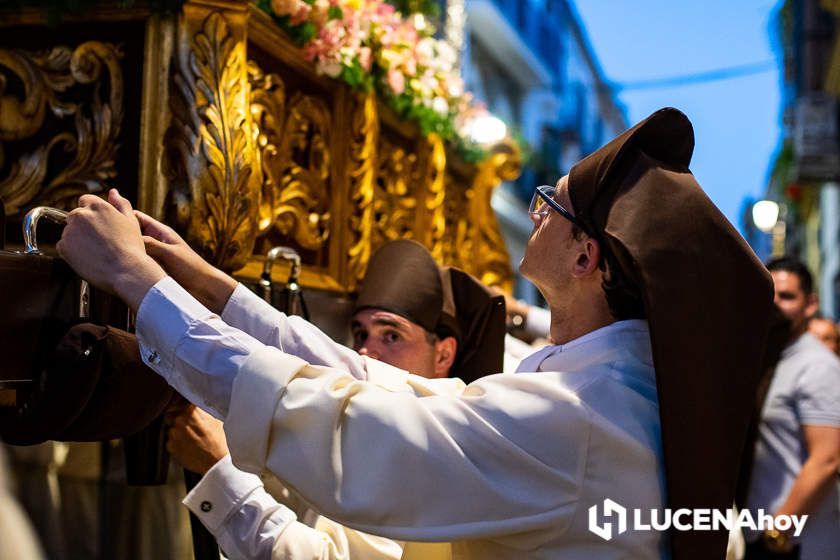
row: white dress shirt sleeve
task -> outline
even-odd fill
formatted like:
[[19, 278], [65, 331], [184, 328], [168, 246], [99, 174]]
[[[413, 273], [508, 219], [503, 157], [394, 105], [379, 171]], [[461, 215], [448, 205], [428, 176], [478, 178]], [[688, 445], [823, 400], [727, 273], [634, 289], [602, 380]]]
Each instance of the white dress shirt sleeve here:
[[[155, 284], [144, 297], [138, 309], [136, 332], [142, 360], [159, 374], [183, 396], [215, 417], [223, 420], [227, 414], [232, 383], [238, 369], [250, 354], [263, 346], [260, 342], [240, 330], [228, 325], [196, 300], [170, 277], [165, 277]], [[181, 344], [188, 340], [193, 343]]]
[[224, 322], [247, 333], [263, 344], [281, 349], [285, 352], [299, 357], [312, 364], [343, 368], [359, 379], [364, 379], [364, 364], [359, 355], [349, 348], [337, 343], [311, 323], [300, 317], [287, 315], [277, 310], [244, 286], [239, 283], [223, 309], [221, 317]]
[[214, 536], [229, 560], [307, 560], [315, 558], [326, 560], [399, 560], [402, 554], [402, 544], [391, 540], [362, 533], [342, 526], [323, 517], [317, 517], [314, 528], [299, 522], [293, 512], [266, 492], [259, 477], [240, 471], [233, 466], [230, 456], [226, 456], [210, 469], [184, 500], [184, 504], [194, 513]]
[[339, 370], [315, 366], [266, 346], [250, 356], [235, 378], [225, 430], [234, 463], [245, 471], [273, 473], [326, 517], [359, 530], [401, 540], [441, 542], [514, 534], [558, 536], [569, 527], [583, 483], [591, 425], [590, 412], [572, 393], [544, 379], [545, 374], [496, 375], [483, 378], [455, 394], [437, 394], [438, 384], [429, 384], [424, 395], [421, 381], [409, 374], [391, 376], [391, 386], [384, 387], [370, 381], [360, 381]]
[[544, 373], [488, 376], [466, 387], [452, 380], [426, 380], [392, 368], [387, 383], [377, 383], [372, 372], [388, 367], [364, 360], [370, 381], [362, 381], [342, 369], [311, 365], [304, 360], [263, 344], [212, 315], [167, 277], [146, 294], [138, 312], [137, 331], [144, 360], [193, 402], [216, 410], [225, 420], [225, 431], [235, 466], [254, 473], [271, 472], [326, 517], [362, 531], [400, 540], [440, 542], [526, 532], [563, 533], [576, 510], [585, 471], [592, 414], [575, 395]]
[[271, 559], [274, 543], [290, 525], [297, 523], [295, 514], [266, 493], [258, 476], [240, 471], [233, 466], [229, 455], [212, 467], [186, 497], [183, 502], [199, 519], [215, 537], [219, 545], [230, 560], [251, 559]]

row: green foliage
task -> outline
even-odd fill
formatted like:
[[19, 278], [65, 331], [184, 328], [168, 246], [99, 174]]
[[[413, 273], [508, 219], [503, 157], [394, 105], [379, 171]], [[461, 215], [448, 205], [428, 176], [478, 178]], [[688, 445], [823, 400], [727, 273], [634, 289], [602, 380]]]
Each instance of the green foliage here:
[[390, 107], [395, 111], [400, 118], [407, 120], [414, 120], [419, 124], [422, 134], [437, 133], [444, 141], [451, 141], [457, 136], [454, 124], [454, 116], [450, 113], [442, 114], [429, 107], [417, 102], [410, 94], [406, 93], [395, 96], [381, 93]]
[[342, 80], [353, 88], [357, 90], [368, 92], [373, 86], [373, 76], [363, 68], [357, 59], [353, 59], [352, 66], [343, 66], [341, 73], [338, 78]]
[[460, 135], [457, 135], [454, 140], [453, 144], [460, 157], [467, 163], [476, 164], [486, 159], [489, 155], [489, 153], [486, 149], [479, 145], [469, 141]]
[[433, 18], [437, 18], [440, 14], [440, 6], [436, 0], [386, 0], [387, 3], [395, 7], [395, 9], [405, 16], [418, 13]]
[[331, 6], [328, 11], [328, 15], [329, 19], [333, 19], [338, 20], [343, 19], [343, 12], [340, 7], [336, 6]]

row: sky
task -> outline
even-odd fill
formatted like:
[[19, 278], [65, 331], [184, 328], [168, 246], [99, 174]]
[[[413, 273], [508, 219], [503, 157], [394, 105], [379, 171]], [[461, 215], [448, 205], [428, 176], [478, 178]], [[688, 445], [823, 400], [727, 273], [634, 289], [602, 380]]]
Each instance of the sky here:
[[[664, 0], [573, 0], [606, 77], [611, 83], [622, 84], [689, 75], [772, 60], [776, 57], [771, 46], [771, 31], [775, 29], [774, 15], [780, 4], [777, 0], [706, 0], [699, 2]], [[625, 89], [617, 96], [625, 106], [628, 119], [632, 125], [662, 106], [673, 106], [685, 112], [694, 125], [696, 146], [690, 167], [700, 184], [716, 204], [739, 229], [741, 209], [745, 197], [761, 198], [766, 188], [768, 173], [781, 136], [779, 65], [769, 64], [769, 71], [717, 81], [651, 89]]]

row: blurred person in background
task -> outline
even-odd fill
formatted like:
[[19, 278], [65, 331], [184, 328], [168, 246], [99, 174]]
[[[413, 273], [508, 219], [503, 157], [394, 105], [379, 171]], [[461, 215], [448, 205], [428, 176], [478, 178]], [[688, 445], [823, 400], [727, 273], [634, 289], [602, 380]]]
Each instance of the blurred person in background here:
[[778, 558], [820, 560], [836, 557], [840, 548], [840, 499], [837, 474], [840, 463], [840, 360], [808, 331], [809, 323], [819, 307], [811, 275], [804, 264], [793, 258], [783, 257], [766, 263], [774, 282], [775, 303], [790, 324], [790, 337], [774, 372], [761, 412], [747, 502], [748, 509], [754, 513], [759, 509], [775, 515], [808, 515], [802, 534], [797, 540], [789, 530], [747, 531], [747, 560]]
[[824, 318], [815, 318], [810, 319], [808, 326], [808, 331], [835, 354], [840, 353], [840, 332], [836, 323], [830, 319]]

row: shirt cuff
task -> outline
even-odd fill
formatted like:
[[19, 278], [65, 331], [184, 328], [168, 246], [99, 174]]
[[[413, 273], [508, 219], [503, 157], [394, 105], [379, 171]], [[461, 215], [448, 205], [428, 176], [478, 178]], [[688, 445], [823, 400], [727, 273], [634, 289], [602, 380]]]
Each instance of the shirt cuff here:
[[138, 309], [136, 325], [136, 332], [142, 359], [146, 364], [169, 380], [174, 366], [174, 359], [176, 347], [194, 321], [206, 319], [214, 315], [194, 298], [171, 277], [167, 276], [158, 281], [145, 295]]
[[268, 448], [273, 419], [279, 401], [288, 383], [298, 372], [309, 364], [298, 357], [286, 354], [275, 348], [266, 346], [257, 350], [250, 355], [239, 371], [233, 383], [228, 413], [225, 419], [224, 428], [231, 454], [235, 459], [235, 465], [242, 470], [260, 474], [264, 469], [268, 454]]
[[242, 310], [253, 306], [253, 302], [248, 301], [259, 297], [241, 283], [238, 283], [225, 305], [221, 315], [222, 320], [229, 324], [233, 324], [235, 320], [242, 312]]
[[235, 468], [231, 460], [230, 455], [226, 455], [213, 466], [187, 495], [183, 501], [184, 505], [199, 518], [204, 525], [215, 535], [219, 528], [232, 513], [240, 508], [242, 503], [254, 490], [263, 486], [261, 479], [255, 475], [243, 472]]

